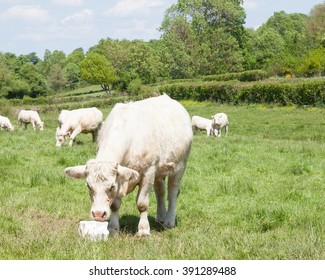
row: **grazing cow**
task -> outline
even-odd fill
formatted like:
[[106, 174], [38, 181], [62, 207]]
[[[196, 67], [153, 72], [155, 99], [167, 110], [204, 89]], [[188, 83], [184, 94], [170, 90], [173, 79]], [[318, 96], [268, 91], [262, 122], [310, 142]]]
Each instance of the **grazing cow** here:
[[28, 124], [31, 123], [34, 130], [36, 130], [36, 129], [35, 125], [39, 127], [40, 131], [44, 129], [44, 122], [42, 122], [39, 115], [37, 111], [29, 110], [21, 110], [18, 115], [18, 123], [20, 127], [23, 123], [25, 127], [26, 130]]
[[70, 111], [68, 110], [62, 110], [59, 115], [58, 119], [59, 125], [59, 127], [60, 129], [62, 125], [65, 120], [67, 115]]
[[81, 133], [91, 133], [92, 135], [93, 142], [97, 141], [97, 136], [102, 124], [103, 119], [103, 115], [101, 111], [94, 107], [92, 108], [85, 108], [73, 110], [62, 110], [58, 118], [59, 122], [59, 126], [56, 130], [56, 146], [59, 147], [64, 143], [66, 138], [70, 136], [69, 146], [71, 146], [75, 143], [77, 135]]
[[[157, 203], [157, 210], [156, 221], [163, 224], [167, 227], [175, 227], [176, 200], [179, 193], [180, 182], [186, 167], [187, 160], [191, 149], [192, 136], [191, 121], [187, 111], [176, 101], [165, 95], [127, 104], [116, 104], [107, 118], [100, 132], [96, 159], [89, 160], [85, 165], [65, 168], [65, 173], [72, 177], [81, 179], [85, 178], [89, 189], [92, 206], [90, 212], [93, 219], [100, 222], [110, 219], [108, 228], [111, 234], [119, 232], [119, 219], [118, 215], [122, 197], [133, 191], [135, 187], [139, 186], [136, 202], [140, 215], [137, 236], [150, 236], [150, 229], [148, 218], [148, 211], [150, 190], [154, 187]], [[168, 208], [166, 212], [165, 197], [165, 179], [168, 175]]]
[[7, 117], [1, 116], [0, 117], [0, 130], [4, 129], [2, 128], [9, 130], [9, 131], [13, 131], [14, 129], [14, 128], [10, 121]]
[[226, 133], [226, 137], [228, 134], [228, 124], [229, 124], [227, 115], [224, 113], [217, 113], [216, 115], [212, 116], [212, 125], [215, 136], [220, 137], [221, 137], [221, 132], [222, 128], [224, 128]]
[[192, 128], [195, 134], [197, 130], [206, 130], [208, 136], [213, 134], [212, 124], [212, 120], [211, 119], [207, 119], [199, 116], [193, 116], [192, 119]]

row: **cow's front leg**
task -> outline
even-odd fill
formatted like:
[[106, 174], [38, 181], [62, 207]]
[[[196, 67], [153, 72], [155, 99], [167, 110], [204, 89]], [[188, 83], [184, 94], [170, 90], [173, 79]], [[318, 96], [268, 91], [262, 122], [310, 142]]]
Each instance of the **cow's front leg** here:
[[77, 127], [73, 132], [70, 137], [70, 138], [69, 146], [71, 147], [74, 143], [75, 145], [77, 135], [81, 133], [81, 128], [79, 127]]
[[118, 234], [119, 230], [120, 230], [119, 219], [119, 210], [121, 203], [121, 199], [119, 198], [115, 198], [110, 208], [112, 212], [111, 213], [110, 220], [108, 224], [108, 230], [110, 234]]
[[153, 167], [147, 170], [139, 184], [139, 191], [137, 197], [137, 206], [140, 213], [140, 220], [138, 225], [138, 229], [137, 236], [141, 237], [144, 236], [150, 236], [150, 227], [148, 219], [149, 198], [150, 192], [150, 191], [154, 183], [155, 172], [155, 168]]

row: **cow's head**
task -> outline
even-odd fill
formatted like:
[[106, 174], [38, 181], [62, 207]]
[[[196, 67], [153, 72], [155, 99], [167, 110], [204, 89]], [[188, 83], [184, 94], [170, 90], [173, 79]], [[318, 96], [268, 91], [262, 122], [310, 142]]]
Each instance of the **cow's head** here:
[[44, 129], [44, 122], [40, 122], [38, 125], [41, 131], [42, 130]]
[[134, 170], [115, 163], [104, 161], [91, 160], [85, 165], [70, 167], [66, 168], [65, 172], [68, 176], [79, 179], [86, 179], [86, 183], [89, 191], [91, 202], [91, 210], [90, 212], [91, 216], [94, 220], [102, 222], [109, 219], [111, 212], [110, 206], [111, 206], [115, 198], [125, 196], [127, 193], [129, 181], [137, 181], [139, 177], [139, 173]]
[[70, 135], [70, 132], [65, 132], [65, 133], [58, 127], [57, 126], [56, 133], [56, 147], [61, 147], [65, 141], [67, 137], [71, 136]]

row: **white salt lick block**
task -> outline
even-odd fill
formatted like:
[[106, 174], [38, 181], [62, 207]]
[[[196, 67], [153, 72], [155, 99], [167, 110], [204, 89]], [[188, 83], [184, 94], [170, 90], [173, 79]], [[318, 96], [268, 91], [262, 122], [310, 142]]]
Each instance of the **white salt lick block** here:
[[80, 221], [78, 231], [79, 235], [92, 241], [103, 240], [107, 240], [108, 238], [109, 233], [108, 228], [108, 222], [87, 221], [86, 221]]

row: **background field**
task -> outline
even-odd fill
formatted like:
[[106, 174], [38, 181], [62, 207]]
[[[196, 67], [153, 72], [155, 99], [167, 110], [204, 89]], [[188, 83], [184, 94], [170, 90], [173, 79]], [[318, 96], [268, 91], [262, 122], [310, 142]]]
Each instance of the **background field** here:
[[[23, 130], [17, 127], [16, 116], [8, 115], [16, 127], [15, 132], [0, 131], [0, 259], [234, 259], [325, 259], [324, 229], [325, 225], [324, 187], [325, 167], [325, 132], [325, 108], [270, 107], [262, 105], [233, 106], [183, 101], [184, 105], [191, 115], [200, 115], [206, 117], [222, 111], [228, 114], [230, 120], [229, 137], [217, 140], [202, 133], [194, 137], [191, 155], [183, 181], [177, 207], [177, 225], [174, 229], [166, 230], [154, 222], [155, 212], [155, 201], [153, 192], [149, 212], [151, 228], [151, 238], [138, 239], [134, 235], [137, 229], [138, 217], [134, 193], [125, 198], [120, 211], [122, 231], [118, 237], [110, 237], [108, 241], [92, 242], [81, 239], [77, 234], [79, 220], [89, 220], [90, 199], [84, 182], [65, 177], [62, 169], [68, 166], [85, 163], [89, 158], [95, 157], [96, 146], [92, 143], [90, 134], [78, 136], [76, 147], [70, 147], [55, 148], [55, 134], [58, 112], [51, 112], [40, 114], [46, 125], [44, 131]], [[105, 117], [112, 108], [101, 108]]]

